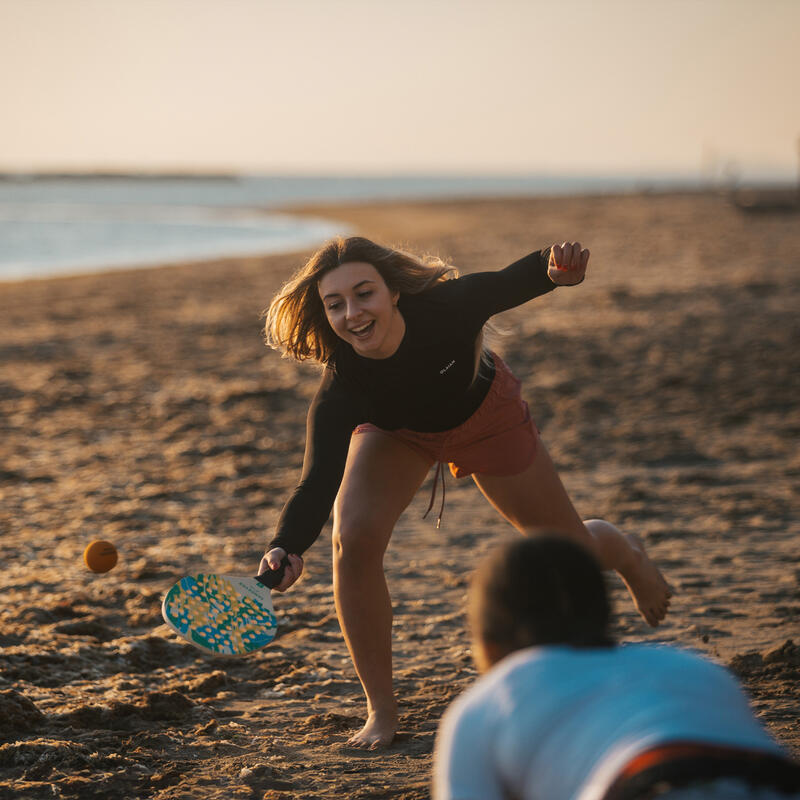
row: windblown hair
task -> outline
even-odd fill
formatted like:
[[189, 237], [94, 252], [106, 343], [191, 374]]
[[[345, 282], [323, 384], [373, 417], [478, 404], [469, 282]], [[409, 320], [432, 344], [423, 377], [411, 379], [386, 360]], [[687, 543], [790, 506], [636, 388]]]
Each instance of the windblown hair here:
[[565, 644], [582, 647], [608, 646], [614, 643], [609, 631], [611, 611], [608, 593], [600, 566], [587, 549], [559, 535], [543, 534], [528, 538], [518, 539], [496, 551], [475, 573], [470, 591], [469, 614], [473, 635], [480, 640], [494, 643], [512, 651], [532, 646]]
[[265, 313], [266, 344], [282, 352], [283, 357], [290, 357], [300, 361], [311, 359], [326, 364], [333, 354], [338, 338], [328, 323], [323, 304], [318, 292], [318, 285], [323, 276], [344, 263], [353, 262], [365, 262], [374, 266], [392, 293], [413, 294], [422, 292], [439, 282], [458, 277], [458, 271], [432, 255], [420, 258], [403, 251], [381, 246], [363, 237], [337, 237], [324, 245], [308, 261], [280, 290]]

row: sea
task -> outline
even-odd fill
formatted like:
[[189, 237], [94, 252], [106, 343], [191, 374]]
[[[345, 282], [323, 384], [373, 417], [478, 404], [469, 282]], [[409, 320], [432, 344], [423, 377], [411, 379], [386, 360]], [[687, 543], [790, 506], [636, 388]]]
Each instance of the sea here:
[[227, 257], [288, 252], [310, 248], [337, 234], [347, 235], [352, 232], [334, 218], [303, 217], [280, 210], [304, 204], [366, 202], [618, 192], [670, 188], [675, 182], [626, 177], [492, 176], [130, 176], [80, 176], [0, 175], [0, 282], [50, 277]]

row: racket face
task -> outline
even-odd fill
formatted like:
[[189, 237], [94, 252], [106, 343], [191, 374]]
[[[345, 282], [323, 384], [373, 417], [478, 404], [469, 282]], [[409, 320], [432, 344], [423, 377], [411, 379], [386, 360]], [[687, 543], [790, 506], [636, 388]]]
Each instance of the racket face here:
[[197, 574], [182, 578], [167, 592], [162, 603], [162, 615], [166, 623], [184, 639], [202, 650], [215, 655], [245, 655], [270, 643], [276, 635], [277, 625], [269, 590], [252, 578], [206, 574]]

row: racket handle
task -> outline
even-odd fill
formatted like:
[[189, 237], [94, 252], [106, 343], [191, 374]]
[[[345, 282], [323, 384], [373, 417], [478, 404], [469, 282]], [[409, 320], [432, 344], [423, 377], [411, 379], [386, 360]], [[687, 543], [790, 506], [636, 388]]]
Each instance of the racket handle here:
[[286, 568], [289, 564], [288, 555], [282, 559], [279, 569], [275, 570], [270, 569], [256, 577], [257, 581], [271, 590], [282, 581]]

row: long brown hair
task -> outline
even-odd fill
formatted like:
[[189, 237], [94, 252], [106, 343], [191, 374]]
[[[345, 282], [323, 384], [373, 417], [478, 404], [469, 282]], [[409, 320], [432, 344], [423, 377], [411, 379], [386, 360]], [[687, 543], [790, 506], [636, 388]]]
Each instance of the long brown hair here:
[[439, 282], [458, 277], [458, 270], [435, 257], [428, 256], [420, 258], [403, 251], [382, 246], [362, 237], [338, 237], [323, 245], [280, 290], [265, 313], [266, 344], [282, 352], [283, 357], [290, 357], [300, 361], [312, 359], [325, 364], [331, 357], [338, 339], [328, 322], [323, 304], [318, 292], [318, 283], [324, 275], [344, 263], [363, 262], [373, 265], [393, 293], [410, 294], [420, 293]]

